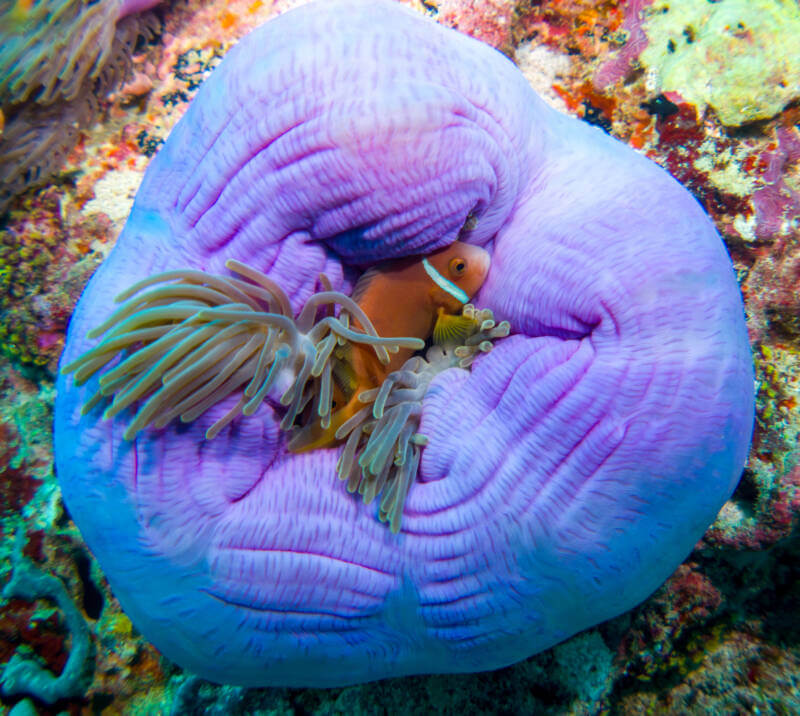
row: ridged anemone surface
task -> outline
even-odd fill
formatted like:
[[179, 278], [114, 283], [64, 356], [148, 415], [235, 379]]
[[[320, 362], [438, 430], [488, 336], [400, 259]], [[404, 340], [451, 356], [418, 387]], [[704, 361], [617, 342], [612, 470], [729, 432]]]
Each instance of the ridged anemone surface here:
[[288, 455], [277, 406], [267, 403], [207, 441], [203, 432], [237, 400], [234, 395], [192, 424], [145, 430], [129, 443], [121, 435], [131, 415], [105, 422], [99, 408], [81, 419], [80, 408], [97, 382], [77, 388], [70, 375], [59, 379], [55, 424], [56, 465], [67, 506], [131, 620], [166, 656], [209, 679], [248, 685], [337, 685], [406, 674], [485, 670], [510, 664], [632, 607], [650, 594], [687, 555], [737, 482], [746, 456], [753, 418], [753, 375], [741, 301], [728, 255], [711, 223], [693, 197], [658, 166], [596, 129], [547, 108], [508, 59], [482, 44], [393, 4], [351, 1], [311, 4], [270, 21], [240, 42], [207, 81], [145, 175], [129, 220], [114, 250], [88, 285], [72, 320], [64, 361], [73, 360], [92, 345], [85, 333], [111, 313], [116, 292], [155, 272], [186, 267], [223, 273], [226, 258], [260, 268], [288, 291], [296, 310], [311, 293], [322, 270], [344, 291], [363, 268], [382, 259], [430, 251], [457, 238], [483, 245], [493, 254], [490, 274], [475, 303], [510, 321], [513, 333], [466, 371], [451, 368], [435, 378], [425, 399], [421, 430], [429, 439], [396, 536], [336, 478], [337, 448]]

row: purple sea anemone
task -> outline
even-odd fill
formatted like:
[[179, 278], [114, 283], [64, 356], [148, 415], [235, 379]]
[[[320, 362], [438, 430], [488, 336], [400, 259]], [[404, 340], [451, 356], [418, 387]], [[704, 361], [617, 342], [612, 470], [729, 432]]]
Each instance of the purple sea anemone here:
[[407, 674], [490, 670], [524, 658], [641, 602], [676, 568], [731, 493], [747, 454], [753, 418], [753, 375], [741, 301], [729, 258], [715, 229], [691, 195], [656, 165], [594, 128], [547, 108], [508, 60], [490, 48], [391, 3], [346, 0], [306, 5], [266, 24], [237, 44], [206, 83], [149, 168], [120, 240], [85, 290], [71, 323], [64, 365], [93, 346], [86, 333], [111, 315], [114, 294], [153, 273], [186, 268], [224, 274], [227, 259], [252, 265], [284, 288], [297, 312], [324, 271], [337, 289], [347, 290], [363, 268], [383, 259], [430, 252], [459, 238], [491, 252], [490, 273], [474, 303], [509, 321], [514, 332], [466, 369], [448, 368], [426, 383], [420, 431], [428, 437], [397, 535], [374, 518], [379, 508], [356, 499], [335, 476], [342, 447], [291, 455], [279, 426], [285, 408], [266, 400], [251, 416], [238, 416], [210, 441], [204, 432], [239, 400], [233, 394], [191, 423], [143, 429], [130, 443], [122, 437], [131, 414], [104, 421], [100, 406], [82, 417], [81, 406], [97, 388], [96, 378], [79, 387], [70, 375], [59, 378], [55, 425], [56, 466], [67, 506], [132, 622], [168, 657], [211, 680], [248, 685], [338, 685]]
[[29, 185], [42, 183], [58, 169], [65, 155], [76, 142], [79, 127], [86, 124], [96, 113], [97, 100], [129, 73], [133, 48], [140, 34], [150, 32], [147, 18], [142, 22], [132, 15], [155, 5], [159, 0], [38, 0], [34, 2], [7, 2], [0, 9], [0, 116], [4, 117], [5, 126], [0, 133], [0, 211], [9, 199]]

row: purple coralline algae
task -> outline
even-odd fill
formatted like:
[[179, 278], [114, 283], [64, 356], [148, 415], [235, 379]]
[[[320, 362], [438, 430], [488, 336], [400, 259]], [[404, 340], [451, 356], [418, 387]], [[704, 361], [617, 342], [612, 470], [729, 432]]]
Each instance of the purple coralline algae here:
[[[309, 296], [321, 271], [345, 291], [364, 267], [384, 259], [431, 251], [458, 238], [486, 247], [492, 255], [491, 272], [476, 302], [510, 322], [515, 332], [467, 371], [449, 370], [435, 379], [425, 399], [421, 432], [429, 437], [399, 535], [392, 535], [335, 480], [337, 449], [290, 456], [277, 426], [280, 407], [270, 403], [207, 442], [203, 433], [230, 405], [223, 403], [194, 423], [144, 431], [132, 443], [122, 439], [124, 421], [103, 421], [100, 408], [81, 418], [80, 407], [97, 386], [59, 377], [55, 422], [55, 459], [65, 503], [133, 624], [169, 658], [210, 680], [243, 685], [340, 685], [408, 674], [487, 670], [513, 663], [632, 608], [659, 587], [691, 550], [737, 484], [747, 453], [753, 421], [753, 369], [739, 290], [723, 242], [694, 198], [661, 168], [607, 135], [614, 118], [595, 128], [547, 108], [508, 60], [487, 46], [391, 3], [325, 2], [288, 12], [242, 39], [206, 82], [149, 167], [119, 241], [88, 286], [74, 313], [63, 360], [68, 363], [92, 345], [85, 333], [109, 315], [117, 291], [154, 272], [187, 267], [223, 273], [225, 259], [239, 259], [264, 271], [288, 292], [296, 308]], [[602, 672], [585, 691], [603, 698], [610, 676]]]

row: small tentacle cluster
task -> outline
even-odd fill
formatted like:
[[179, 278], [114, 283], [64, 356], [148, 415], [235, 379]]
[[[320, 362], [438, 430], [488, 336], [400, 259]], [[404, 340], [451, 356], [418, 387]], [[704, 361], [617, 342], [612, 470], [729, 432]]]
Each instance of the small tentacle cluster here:
[[358, 399], [366, 405], [336, 431], [336, 439], [347, 439], [337, 465], [339, 479], [346, 481], [349, 493], [358, 491], [367, 505], [380, 493], [379, 520], [388, 523], [392, 532], [397, 533], [400, 529], [403, 507], [410, 487], [416, 477], [422, 448], [428, 439], [418, 432], [424, 397], [432, 380], [443, 371], [453, 367], [468, 368], [479, 354], [490, 351], [494, 341], [510, 334], [509, 321], [496, 322], [490, 309], [477, 310], [472, 304], [465, 304], [461, 314], [471, 321], [461, 344], [432, 345], [424, 357], [414, 355], [400, 369], [389, 374], [380, 386], [361, 393]]
[[[245, 386], [237, 403], [205, 432], [209, 440], [239, 414], [253, 415], [281, 374], [289, 374], [292, 380], [278, 401], [287, 408], [279, 427], [289, 431], [304, 414], [328, 428], [332, 410], [332, 375], [330, 357], [336, 345], [348, 342], [372, 345], [380, 362], [389, 363], [389, 353], [404, 347], [419, 350], [425, 343], [417, 338], [381, 338], [364, 312], [349, 296], [331, 290], [327, 277], [320, 277], [325, 290], [311, 296], [295, 319], [286, 293], [264, 274], [240, 262], [230, 259], [225, 266], [243, 278], [215, 275], [188, 269], [161, 273], [137, 282], [114, 299], [124, 304], [105, 321], [87, 334], [90, 339], [106, 334], [99, 344], [62, 369], [63, 373], [73, 372], [79, 386], [119, 356], [121, 361], [100, 376], [99, 388], [81, 409], [84, 415], [105, 399], [112, 398], [103, 416], [110, 419], [136, 402], [139, 408], [123, 435], [129, 441], [148, 425], [160, 429], [176, 418], [189, 423], [235, 391]], [[350, 316], [359, 321], [362, 331], [349, 328]], [[342, 307], [338, 318], [329, 315], [334, 304]], [[328, 314], [318, 320], [320, 310]]]

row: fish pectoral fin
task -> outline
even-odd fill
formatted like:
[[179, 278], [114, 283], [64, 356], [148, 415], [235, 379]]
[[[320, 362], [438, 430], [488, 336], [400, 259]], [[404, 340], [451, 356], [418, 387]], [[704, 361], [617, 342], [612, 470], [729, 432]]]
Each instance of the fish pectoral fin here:
[[351, 298], [357, 303], [359, 303], [366, 293], [372, 283], [377, 277], [381, 275], [381, 266], [374, 266], [364, 272], [356, 283], [351, 294]]
[[331, 370], [334, 383], [348, 400], [352, 397], [359, 385], [357, 376], [349, 360], [338, 356], [331, 357]]
[[292, 430], [287, 446], [290, 453], [302, 453], [317, 449], [332, 447], [341, 442], [336, 436], [336, 431], [364, 405], [356, 398], [352, 398], [343, 408], [333, 412], [328, 428], [323, 428], [320, 420], [316, 418], [306, 425]]
[[316, 449], [331, 447], [336, 444], [335, 433], [342, 421], [335, 423], [334, 422], [327, 428], [322, 428], [318, 419], [301, 428], [292, 428], [287, 446], [288, 451], [294, 453], [301, 453]]
[[462, 315], [446, 314], [440, 307], [433, 331], [433, 341], [438, 344], [457, 344], [465, 340], [475, 325], [473, 320]]

